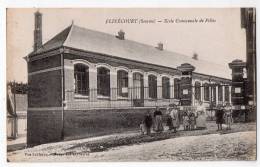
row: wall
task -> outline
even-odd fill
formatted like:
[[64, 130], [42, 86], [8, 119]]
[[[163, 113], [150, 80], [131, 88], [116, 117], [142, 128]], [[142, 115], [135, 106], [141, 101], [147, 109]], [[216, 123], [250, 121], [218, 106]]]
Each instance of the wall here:
[[65, 111], [64, 115], [65, 119], [65, 140], [94, 136], [101, 135], [109, 134], [119, 132], [133, 130], [138, 130], [139, 126], [143, 119], [147, 111], [154, 111], [154, 108], [137, 108], [133, 109], [115, 109], [97, 110], [81, 111], [71, 110]]
[[60, 55], [49, 57], [40, 60], [36, 60], [28, 63], [28, 73], [29, 71], [28, 80], [29, 89], [28, 94], [28, 102], [27, 125], [27, 142], [28, 146], [51, 142], [60, 141], [62, 138], [61, 130], [62, 128], [62, 112], [61, 108], [62, 100], [61, 71], [60, 62]]

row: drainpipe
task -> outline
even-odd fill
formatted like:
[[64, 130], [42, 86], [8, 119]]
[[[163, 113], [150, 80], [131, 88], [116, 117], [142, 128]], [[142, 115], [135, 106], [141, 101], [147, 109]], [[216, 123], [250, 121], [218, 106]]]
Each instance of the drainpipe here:
[[63, 57], [64, 48], [63, 48], [60, 50], [61, 54], [61, 97], [62, 103], [61, 102], [62, 111], [62, 126], [61, 135], [61, 139], [64, 140], [64, 55]]

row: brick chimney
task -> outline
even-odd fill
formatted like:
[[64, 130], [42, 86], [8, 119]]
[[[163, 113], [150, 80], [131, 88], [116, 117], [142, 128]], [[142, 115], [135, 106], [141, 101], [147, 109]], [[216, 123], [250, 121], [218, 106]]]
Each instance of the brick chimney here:
[[122, 30], [121, 30], [117, 33], [119, 34], [115, 37], [121, 40], [124, 40], [125, 38], [125, 32]]
[[156, 49], [157, 47], [157, 49], [162, 51], [163, 49], [163, 43], [161, 42], [160, 41], [157, 45]]
[[34, 37], [34, 51], [38, 50], [42, 45], [42, 14], [38, 11], [34, 13], [35, 18], [35, 22]]

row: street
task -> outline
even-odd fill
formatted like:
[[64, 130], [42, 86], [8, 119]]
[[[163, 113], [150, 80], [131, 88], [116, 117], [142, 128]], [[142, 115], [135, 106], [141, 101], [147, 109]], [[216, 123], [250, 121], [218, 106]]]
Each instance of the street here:
[[[233, 127], [233, 131], [227, 131], [219, 132], [215, 130], [212, 123], [207, 130], [185, 131], [181, 131], [167, 139], [157, 138], [167, 134], [166, 132], [153, 137], [141, 136], [137, 133], [118, 134], [77, 140], [45, 144], [29, 148], [8, 153], [8, 157], [9, 161], [33, 161], [37, 162], [60, 161], [167, 161], [190, 160], [256, 160], [256, 138], [255, 123], [250, 123], [248, 124], [235, 124]], [[134, 143], [128, 141], [137, 141]], [[124, 140], [124, 144], [118, 145], [123, 142]], [[157, 140], [150, 140], [155, 138]]]

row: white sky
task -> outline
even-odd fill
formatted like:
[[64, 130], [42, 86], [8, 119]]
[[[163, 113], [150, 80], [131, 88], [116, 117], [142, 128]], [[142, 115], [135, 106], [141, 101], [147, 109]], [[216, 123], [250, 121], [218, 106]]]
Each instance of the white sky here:
[[[199, 55], [199, 59], [204, 59], [218, 64], [222, 64], [226, 65], [235, 59], [240, 59], [245, 60], [246, 51], [245, 30], [240, 27], [240, 8], [230, 8], [216, 9], [212, 8], [204, 9], [185, 8], [159, 9], [102, 9], [88, 8], [84, 9], [39, 9], [43, 16], [43, 42], [45, 42], [71, 24], [73, 19], [75, 24], [84, 27], [112, 34], [116, 34], [119, 29], [124, 29], [126, 38], [151, 45], [155, 45], [160, 41], [164, 43], [165, 49], [187, 55], [191, 57], [195, 51]], [[7, 80], [13, 80], [27, 82], [27, 68], [25, 60], [23, 58], [33, 50], [34, 13], [37, 9], [7, 9]], [[212, 18], [217, 21], [214, 23], [181, 23], [165, 24], [161, 23], [153, 24], [104, 24], [107, 18], [127, 18], [150, 19], [160, 19], [171, 18], [176, 19], [181, 18], [185, 19], [204, 18]]]

